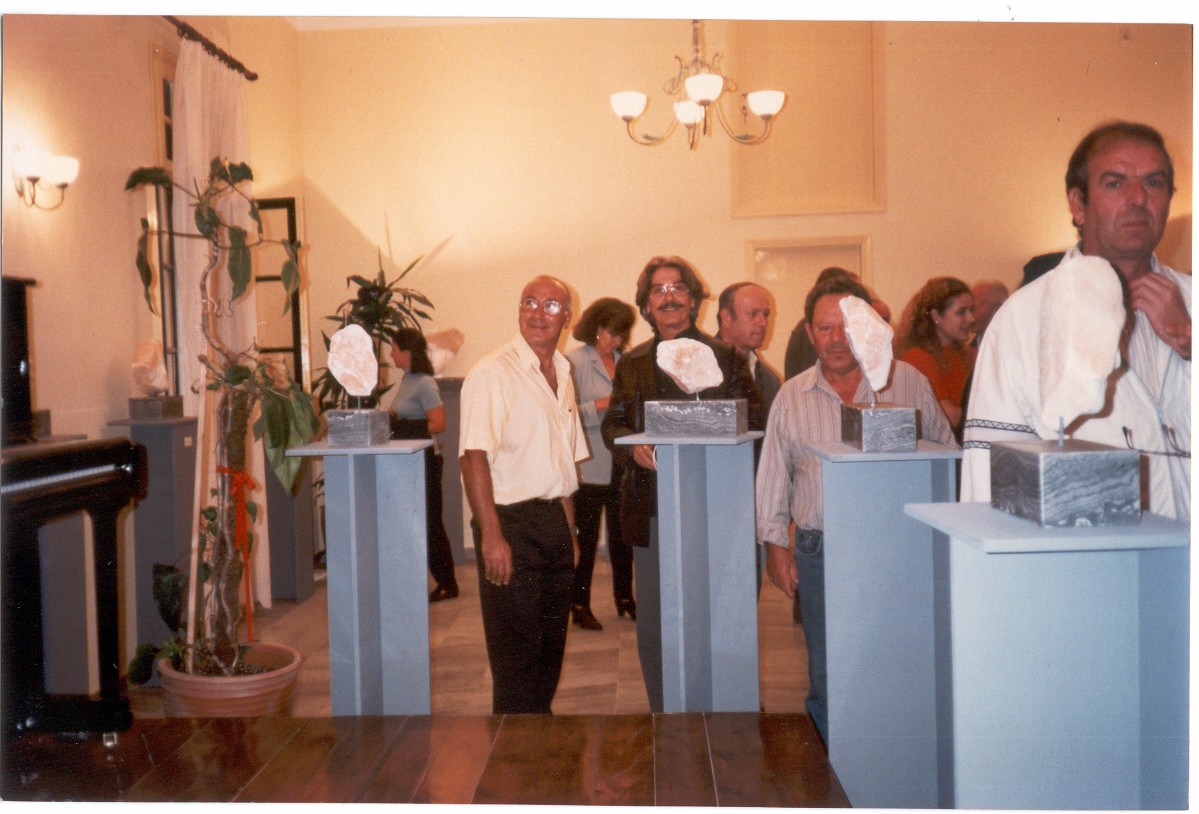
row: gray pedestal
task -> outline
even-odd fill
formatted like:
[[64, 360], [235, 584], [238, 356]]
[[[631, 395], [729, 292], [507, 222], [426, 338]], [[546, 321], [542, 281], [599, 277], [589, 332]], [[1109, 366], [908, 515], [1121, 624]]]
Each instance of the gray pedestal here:
[[452, 547], [455, 562], [461, 564], [465, 559], [465, 541], [468, 535], [463, 512], [463, 495], [460, 464], [458, 458], [461, 397], [461, 389], [464, 379], [460, 377], [438, 377], [437, 382], [443, 402], [446, 419], [446, 428], [439, 438], [444, 463], [442, 475], [443, 499], [443, 522]]
[[332, 447], [321, 441], [288, 451], [288, 455], [324, 457], [326, 505], [326, 555], [332, 712], [334, 716], [390, 715], [427, 715], [431, 713], [430, 690], [424, 454], [415, 454], [430, 445], [432, 441], [392, 441], [382, 445], [358, 448]]
[[753, 441], [763, 435], [755, 431], [724, 439], [673, 438], [638, 434], [618, 439], [621, 445], [655, 444], [657, 456], [658, 522], [656, 547], [636, 553], [657, 558], [660, 591], [662, 709], [653, 712], [756, 712], [760, 711], [757, 627], [756, 563], [753, 480]]
[[[142, 643], [161, 645], [173, 635], [159, 616], [154, 600], [152, 568], [154, 563], [175, 564], [190, 548], [195, 476], [197, 419], [192, 417], [142, 420], [122, 420], [110, 422], [110, 426], [127, 427], [128, 437], [147, 448], [148, 497], [139, 503], [133, 515], [135, 553], [134, 557], [137, 631], [135, 641], [125, 646], [130, 654]], [[185, 558], [178, 565], [186, 570], [187, 563]]]
[[935, 528], [939, 806], [971, 808], [1171, 809], [1187, 807], [1188, 778], [1189, 524], [1146, 514], [1139, 526], [1048, 529], [980, 503], [907, 506], [907, 513]]
[[265, 486], [270, 554], [271, 594], [273, 599], [282, 599], [300, 602], [310, 597], [314, 589], [314, 512], [311, 467], [304, 461], [292, 490], [286, 490], [264, 459]]
[[904, 504], [912, 502], [942, 502], [956, 500], [955, 461], [962, 454], [958, 448], [920, 440], [912, 452], [862, 452], [845, 443], [830, 442], [810, 446], [822, 461], [829, 758], [854, 807], [937, 807], [937, 756], [934, 673], [932, 530], [905, 515]]

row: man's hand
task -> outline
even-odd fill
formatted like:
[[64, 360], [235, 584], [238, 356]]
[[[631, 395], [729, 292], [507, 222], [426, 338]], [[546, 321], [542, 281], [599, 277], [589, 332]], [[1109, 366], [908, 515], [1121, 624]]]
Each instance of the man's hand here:
[[1191, 357], [1191, 319], [1177, 286], [1170, 280], [1160, 275], [1151, 273], [1143, 275], [1130, 283], [1131, 306], [1145, 314], [1156, 334], [1180, 356], [1189, 361]]
[[767, 573], [771, 582], [782, 591], [789, 598], [794, 598], [798, 581], [798, 568], [795, 558], [789, 549], [778, 545], [767, 543], [766, 547], [767, 559]]
[[510, 545], [501, 533], [482, 535], [482, 554], [484, 561], [484, 575], [488, 582], [498, 586], [505, 586], [510, 582], [512, 575], [512, 558]]
[[654, 445], [640, 444], [633, 447], [633, 459], [636, 463], [644, 468], [656, 471], [656, 462], [654, 458]]

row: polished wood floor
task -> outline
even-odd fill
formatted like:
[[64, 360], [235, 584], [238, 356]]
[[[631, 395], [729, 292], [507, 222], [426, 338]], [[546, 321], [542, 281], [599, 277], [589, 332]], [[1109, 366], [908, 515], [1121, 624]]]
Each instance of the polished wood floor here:
[[158, 802], [392, 803], [668, 806], [843, 807], [849, 804], [807, 715], [794, 714], [698, 713], [658, 715], [615, 715], [409, 716], [348, 718], [140, 719], [108, 749], [96, 738], [73, 740], [51, 735], [26, 736], [6, 747], [1, 790], [5, 800]]
[[831, 807], [849, 805], [803, 705], [807, 687], [803, 633], [792, 619], [790, 602], [770, 584], [764, 587], [758, 608], [762, 713], [650, 715], [637, 659], [635, 623], [614, 613], [609, 563], [597, 561], [592, 607], [605, 629], [596, 633], [572, 626], [553, 716], [493, 716], [474, 565], [458, 566], [460, 597], [430, 605], [432, 716], [330, 718], [326, 591], [322, 582], [304, 603], [279, 602], [256, 618], [258, 638], [292, 645], [304, 654], [293, 718], [209, 720], [163, 719], [160, 689], [134, 689], [130, 694], [136, 718], [133, 728], [107, 748], [97, 736], [30, 735], [4, 745], [1, 797], [6, 800], [64, 801], [375, 802]]
[[[571, 625], [560, 684], [552, 707], [558, 715], [586, 715], [648, 713], [649, 707], [637, 655], [635, 625], [628, 617], [618, 618], [613, 604], [610, 565], [604, 555], [597, 558], [592, 591], [592, 610], [605, 629], [591, 632]], [[435, 715], [491, 715], [491, 683], [483, 636], [475, 565], [470, 563], [457, 566], [460, 597], [430, 605], [431, 712]], [[290, 645], [304, 654], [293, 714], [299, 717], [330, 717], [326, 590], [320, 581], [313, 596], [300, 604], [278, 600], [270, 611], [260, 611], [255, 620], [256, 638]], [[802, 628], [792, 620], [790, 601], [770, 583], [764, 584], [759, 601], [760, 696], [765, 712], [803, 712], [808, 689], [806, 655]], [[161, 689], [133, 689], [130, 696], [136, 717], [162, 717]]]

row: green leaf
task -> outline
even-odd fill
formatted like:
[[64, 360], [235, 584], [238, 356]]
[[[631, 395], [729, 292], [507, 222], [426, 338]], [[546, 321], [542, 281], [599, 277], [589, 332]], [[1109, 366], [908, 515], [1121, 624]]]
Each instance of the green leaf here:
[[225, 370], [224, 380], [230, 385], [235, 387], [250, 379], [254, 372], [248, 367], [244, 365], [235, 364], [230, 366]]
[[251, 260], [249, 251], [246, 245], [246, 233], [243, 227], [236, 226], [229, 226], [227, 230], [230, 244], [228, 260], [228, 271], [233, 285], [231, 297], [235, 301], [243, 295], [250, 281], [251, 273]]
[[285, 299], [283, 313], [286, 314], [290, 308], [292, 296], [299, 290], [300, 282], [300, 277], [297, 264], [294, 260], [290, 258], [283, 263], [281, 270], [281, 281], [288, 295]]
[[169, 187], [173, 183], [163, 167], [152, 166], [135, 169], [129, 176], [125, 186], [126, 192], [139, 186], [149, 184], [162, 187]]
[[235, 184], [245, 181], [253, 181], [253, 176], [251, 168], [244, 162], [228, 165], [228, 175], [230, 182]]
[[148, 259], [147, 251], [149, 231], [149, 222], [144, 217], [141, 221], [142, 231], [137, 242], [136, 266], [143, 286], [145, 299], [152, 313], [158, 314], [152, 295], [153, 271]]
[[221, 224], [220, 218], [214, 209], [206, 203], [196, 204], [194, 216], [195, 223], [198, 231], [204, 238], [211, 238], [217, 231]]
[[210, 182], [218, 180], [230, 181], [230, 176], [225, 161], [218, 156], [211, 159], [210, 165], [209, 178]]
[[[262, 220], [261, 219], [259, 209], [256, 201], [252, 200], [249, 203], [249, 215], [255, 222], [257, 226], [257, 233], [259, 238], [261, 239], [264, 233]], [[286, 242], [283, 243], [286, 247]]]
[[148, 682], [152, 678], [154, 665], [159, 656], [160, 648], [154, 644], [142, 643], [137, 649], [127, 668], [127, 678], [131, 683], [142, 685]]
[[171, 631], [176, 632], [182, 628], [182, 613], [187, 582], [186, 575], [175, 566], [153, 563], [152, 568], [153, 596], [160, 617]]
[[258, 507], [257, 503], [247, 500], [244, 504], [248, 515], [252, 523], [257, 523]]

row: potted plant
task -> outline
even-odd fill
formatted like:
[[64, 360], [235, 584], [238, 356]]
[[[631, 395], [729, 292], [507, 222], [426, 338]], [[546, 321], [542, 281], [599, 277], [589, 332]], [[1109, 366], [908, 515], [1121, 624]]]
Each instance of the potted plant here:
[[[416, 258], [392, 281], [386, 281], [380, 249], [378, 259], [378, 272], [374, 280], [354, 274], [346, 280], [347, 286], [355, 283], [358, 287], [355, 296], [339, 305], [336, 313], [324, 318], [343, 327], [354, 324], [363, 328], [371, 339], [378, 364], [382, 369], [384, 348], [389, 344], [391, 332], [404, 327], [422, 328], [419, 320], [430, 320], [430, 316], [423, 308], [434, 308], [433, 304], [419, 291], [399, 286], [400, 282], [424, 260], [424, 256]], [[318, 401], [321, 411], [350, 408], [350, 397], [341, 384], [327, 367], [313, 381], [313, 392]], [[378, 385], [369, 397], [355, 400], [355, 407], [373, 408], [378, 406], [380, 399], [392, 386], [380, 377]], [[322, 331], [326, 351], [330, 346], [330, 337]]]
[[[278, 361], [259, 356], [256, 347], [231, 349], [219, 336], [210, 290], [210, 278], [223, 270], [228, 276], [232, 302], [244, 295], [251, 279], [251, 249], [264, 242], [279, 242], [287, 252], [280, 275], [289, 295], [298, 288], [297, 243], [265, 240], [256, 204], [238, 185], [253, 179], [249, 166], [214, 157], [204, 186], [191, 189], [173, 183], [163, 167], [146, 167], [135, 170], [127, 180], [126, 191], [147, 185], [173, 186], [192, 201], [196, 232], [169, 232], [177, 239], [198, 239], [207, 243], [207, 265], [200, 278], [201, 330], [206, 350], [198, 356], [208, 375], [207, 388], [219, 395], [213, 418], [216, 429], [216, 488], [212, 490], [215, 503], [203, 509], [197, 543], [193, 545], [186, 577], [166, 566], [161, 580], [156, 577], [156, 595], [166, 623], [177, 634], [164, 646], [142, 645], [129, 669], [131, 679], [148, 678], [146, 663], [156, 661], [168, 696], [168, 714], [172, 713], [170, 680], [176, 672], [230, 689], [245, 679], [270, 673], [277, 659], [260, 651], [278, 652], [279, 646], [245, 645], [239, 636], [244, 609], [240, 594], [252, 541], [256, 506], [248, 494], [256, 486], [247, 473], [250, 421], [256, 405], [261, 414], [253, 426], [254, 437], [262, 438], [268, 461], [285, 488], [290, 489], [300, 466], [299, 459], [285, 456], [286, 449], [310, 442], [318, 426], [311, 399]], [[153, 275], [147, 252], [153, 230], [143, 218], [136, 262], [150, 308]], [[243, 203], [257, 227], [257, 237], [250, 241], [245, 229], [226, 221], [222, 209]], [[298, 652], [284, 647], [292, 675], [298, 670]], [[208, 712], [203, 714], [249, 715], [244, 705], [227, 712]], [[175, 704], [177, 714], [197, 714], [192, 708]]]

